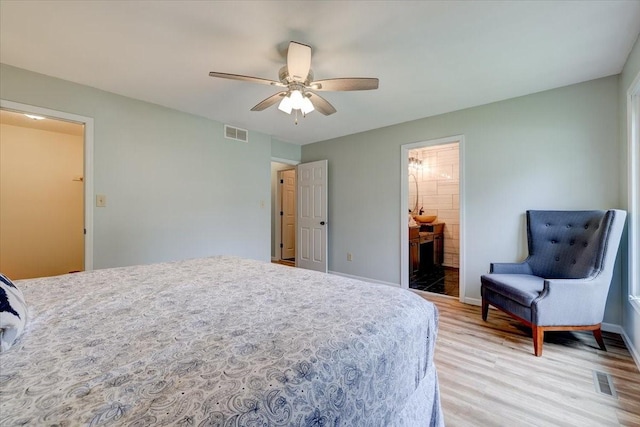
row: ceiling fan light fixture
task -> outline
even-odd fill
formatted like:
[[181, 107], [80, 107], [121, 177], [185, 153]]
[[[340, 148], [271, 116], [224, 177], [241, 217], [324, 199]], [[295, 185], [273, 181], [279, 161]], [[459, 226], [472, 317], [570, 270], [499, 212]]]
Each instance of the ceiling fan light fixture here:
[[303, 101], [304, 97], [303, 99], [302, 93], [298, 90], [293, 90], [290, 95], [291, 103], [293, 109], [298, 110], [302, 109]]
[[291, 114], [293, 108], [291, 98], [288, 96], [284, 96], [278, 107], [278, 109], [284, 112], [284, 113]]
[[301, 109], [302, 113], [305, 115], [311, 112], [315, 109], [312, 103], [309, 98], [305, 96], [303, 99]]
[[283, 113], [291, 114], [293, 110], [300, 110], [304, 116], [305, 115], [315, 110], [315, 109], [310, 99], [299, 90], [295, 89], [283, 97], [278, 107], [279, 110], [285, 112]]

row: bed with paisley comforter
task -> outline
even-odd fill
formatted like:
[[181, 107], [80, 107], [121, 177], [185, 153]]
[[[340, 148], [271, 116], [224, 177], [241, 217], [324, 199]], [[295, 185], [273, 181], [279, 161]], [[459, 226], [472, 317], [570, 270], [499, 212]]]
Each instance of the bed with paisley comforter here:
[[25, 330], [10, 349], [0, 354], [0, 425], [133, 426], [173, 425], [196, 426], [443, 426], [437, 377], [433, 359], [437, 328], [437, 308], [412, 292], [332, 275], [233, 257], [211, 257], [177, 262], [99, 270], [47, 278], [16, 281], [28, 305], [29, 317]]

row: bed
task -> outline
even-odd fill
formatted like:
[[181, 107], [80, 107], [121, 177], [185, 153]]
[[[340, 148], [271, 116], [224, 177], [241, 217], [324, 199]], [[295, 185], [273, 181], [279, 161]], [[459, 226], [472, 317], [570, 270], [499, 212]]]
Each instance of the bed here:
[[16, 281], [29, 307], [27, 327], [9, 350], [0, 354], [0, 425], [114, 425], [137, 426], [166, 425], [209, 426], [443, 426], [436, 369], [432, 360], [437, 332], [437, 311], [434, 305], [411, 292], [337, 276], [234, 257], [221, 256], [167, 263], [99, 270], [54, 277]]

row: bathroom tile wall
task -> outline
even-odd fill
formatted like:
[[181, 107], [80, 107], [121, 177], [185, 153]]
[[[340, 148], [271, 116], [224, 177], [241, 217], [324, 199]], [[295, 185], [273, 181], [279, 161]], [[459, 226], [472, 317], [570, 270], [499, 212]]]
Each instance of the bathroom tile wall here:
[[[459, 151], [458, 144], [455, 143], [411, 150], [409, 156], [416, 157], [422, 161], [422, 165], [416, 168], [410, 168], [409, 173], [414, 175], [418, 182], [417, 207], [424, 209], [424, 215], [437, 215], [437, 222], [445, 222], [444, 233], [444, 266], [459, 268]], [[411, 175], [409, 181], [409, 202], [410, 210], [415, 202], [416, 189]]]

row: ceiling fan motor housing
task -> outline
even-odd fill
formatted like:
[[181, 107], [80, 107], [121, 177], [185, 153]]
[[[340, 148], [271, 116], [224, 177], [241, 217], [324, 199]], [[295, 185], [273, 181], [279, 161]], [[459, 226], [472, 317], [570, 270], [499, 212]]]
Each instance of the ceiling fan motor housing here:
[[312, 70], [310, 69], [308, 74], [305, 80], [299, 82], [294, 79], [290, 76], [287, 65], [281, 67], [279, 71], [279, 79], [283, 84], [288, 85], [295, 82], [300, 83], [305, 86], [308, 86], [313, 80], [314, 75]]

